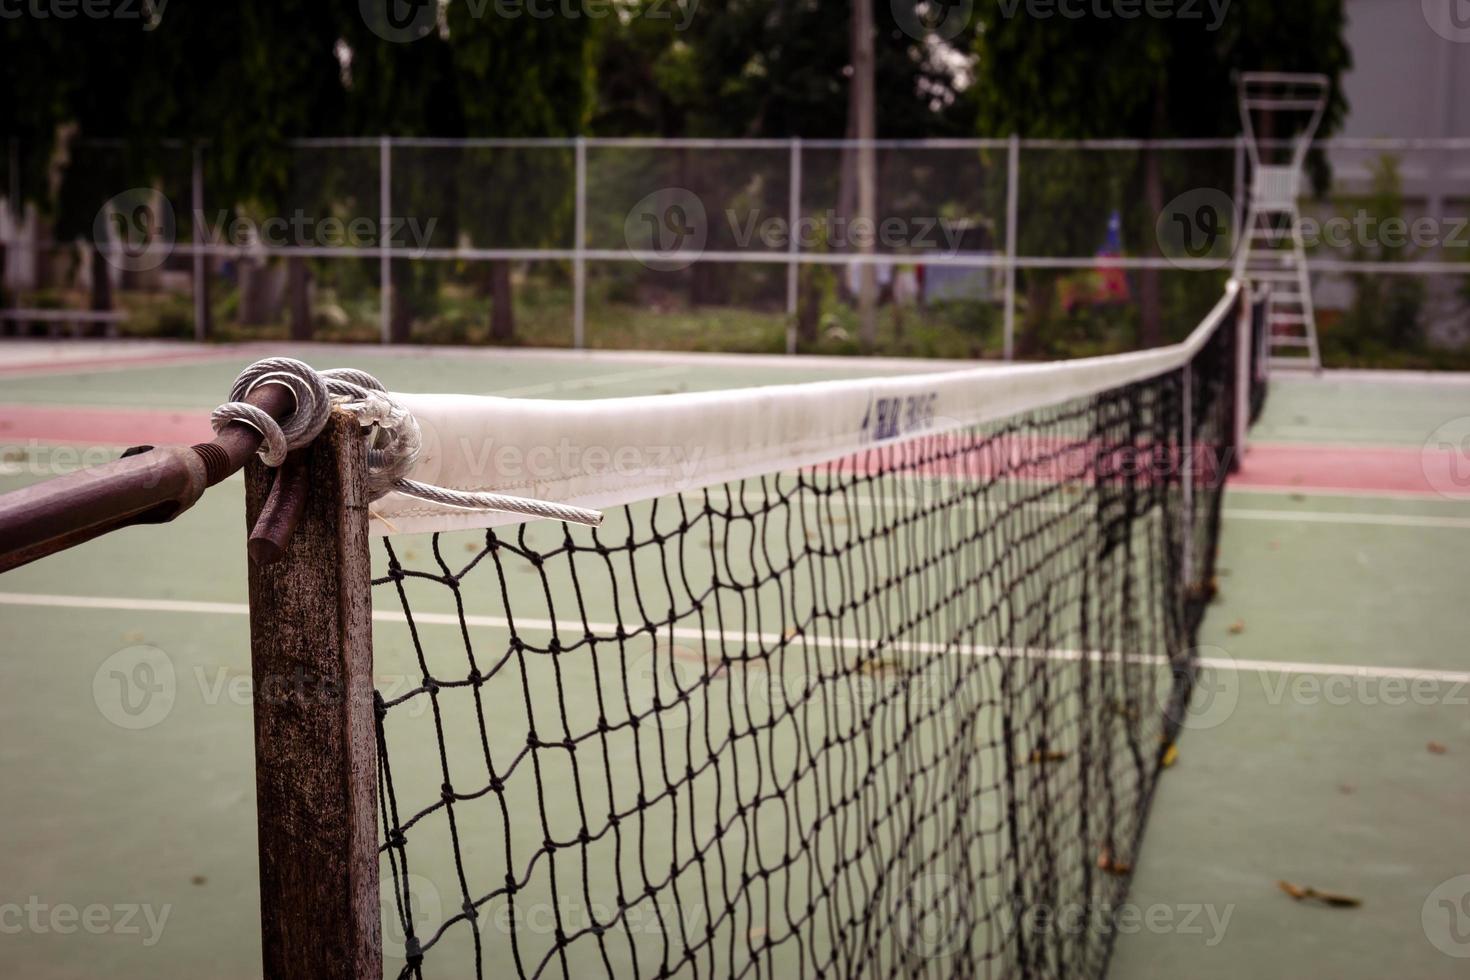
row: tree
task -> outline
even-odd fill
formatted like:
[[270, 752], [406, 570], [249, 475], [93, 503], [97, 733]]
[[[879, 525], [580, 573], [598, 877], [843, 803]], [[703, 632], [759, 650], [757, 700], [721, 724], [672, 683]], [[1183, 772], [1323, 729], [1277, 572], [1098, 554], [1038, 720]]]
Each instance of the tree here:
[[[91, 240], [92, 307], [107, 310], [112, 304], [106, 251], [96, 232], [99, 213], [118, 195], [159, 187], [172, 215], [172, 235], [184, 240], [203, 216], [191, 214], [189, 180], [194, 144], [206, 145], [207, 182], [216, 200], [279, 202], [290, 184], [290, 138], [322, 133], [341, 115], [343, 91], [334, 49], [337, 17], [324, 5], [303, 0], [283, 0], [267, 5], [227, 4], [136, 8], [144, 20], [121, 16], [4, 20], [10, 91], [28, 93], [28, 97], [8, 99], [0, 123], [22, 148], [24, 172], [45, 175], [54, 152], [60, 149], [60, 184], [54, 196], [45, 179], [26, 182], [24, 196], [50, 213], [58, 240]], [[241, 77], [249, 79], [250, 98], [241, 98]], [[163, 215], [149, 215], [152, 226], [167, 225]]]
[[[856, 5], [850, 1], [817, 4], [800, 0], [748, 3], [732, 0], [703, 0], [688, 21], [656, 16], [670, 4], [645, 2], [629, 5], [636, 13], [599, 35], [597, 100], [591, 123], [595, 134], [748, 138], [834, 139], [858, 135], [850, 105], [855, 79], [851, 26]], [[971, 105], [957, 96], [964, 79], [952, 60], [935, 56], [936, 47], [899, 20], [892, 4], [873, 4], [872, 56], [875, 133], [886, 138], [909, 138], [966, 134], [972, 130]], [[829, 202], [840, 217], [851, 219], [859, 210], [856, 157], [828, 169], [818, 154], [808, 153], [804, 177], [806, 203]], [[692, 300], [718, 295], [738, 275], [755, 276], [760, 270], [696, 263], [689, 276]], [[701, 156], [692, 151], [673, 180], [680, 186], [699, 190]], [[823, 292], [816, 280], [831, 278], [831, 269], [802, 267], [800, 293], [805, 297]], [[803, 343], [815, 340], [816, 316], [804, 315], [798, 318], [798, 336]], [[878, 153], [877, 212], [885, 213], [883, 155]], [[785, 176], [756, 176], [767, 186]]]
[[[553, 21], [530, 17], [474, 17], [468, 4], [452, 4], [449, 9], [448, 27], [453, 69], [467, 134], [506, 137], [564, 137], [582, 134], [589, 110], [593, 88], [592, 29], [587, 16]], [[465, 160], [477, 176], [465, 180], [465, 223], [479, 240], [523, 247], [563, 244], [573, 216], [573, 159], [566, 151], [535, 149], [516, 151], [472, 151]], [[502, 342], [514, 339], [511, 274], [508, 260], [490, 261], [492, 298], [491, 336]], [[498, 98], [492, 94], [514, 80], [514, 98]]]
[[[1069, 17], [1057, 13], [1043, 23], [1012, 12], [1026, 7], [977, 4], [971, 43], [976, 57], [974, 86], [969, 90], [980, 134], [1062, 138], [1116, 137], [1159, 138], [1217, 136], [1240, 131], [1233, 74], [1238, 70], [1318, 71], [1329, 75], [1335, 83], [1322, 134], [1331, 133], [1346, 109], [1338, 80], [1349, 65], [1342, 0], [1302, 0], [1285, 5], [1269, 0], [1236, 0], [1217, 25], [1207, 13], [1197, 19]], [[1056, 254], [1059, 246], [1076, 255], [1090, 250], [1112, 204], [1097, 195], [1097, 184], [1085, 181], [1087, 164], [1079, 161], [1070, 173], [1052, 173], [1044, 186], [1028, 183], [1027, 209], [1067, 217], [1045, 229], [1046, 241], [1036, 241], [1040, 226], [1020, 228], [1022, 254]], [[1142, 211], [1131, 216], [1134, 235], [1152, 235], [1152, 220], [1162, 211], [1167, 162], [1151, 151], [1142, 155]], [[1051, 275], [1028, 270], [1025, 346], [1035, 347], [1036, 333], [1051, 309]], [[1151, 269], [1140, 276], [1140, 346], [1152, 346], [1161, 336], [1158, 274]]]

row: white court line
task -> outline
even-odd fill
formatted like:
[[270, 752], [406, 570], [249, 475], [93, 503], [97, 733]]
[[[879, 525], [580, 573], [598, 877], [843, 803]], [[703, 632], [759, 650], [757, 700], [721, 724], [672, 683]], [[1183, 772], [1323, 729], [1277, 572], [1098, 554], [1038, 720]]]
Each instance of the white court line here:
[[1420, 515], [1370, 514], [1346, 512], [1326, 512], [1232, 509], [1225, 509], [1221, 515], [1227, 520], [1252, 520], [1353, 525], [1416, 527], [1451, 529], [1470, 529], [1470, 518], [1424, 516]]
[[1284, 495], [1307, 497], [1335, 497], [1366, 500], [1382, 499], [1455, 503], [1459, 504], [1470, 503], [1470, 494], [1447, 494], [1430, 491], [1406, 491], [1335, 488], [1319, 488], [1297, 485], [1244, 485], [1236, 483], [1227, 483], [1227, 490], [1233, 494]]
[[522, 397], [597, 388], [627, 382], [689, 373], [684, 366], [666, 366], [577, 378], [570, 378], [526, 386], [493, 390], [485, 394], [505, 397]]
[[[1463, 684], [1470, 683], [1470, 672], [1404, 667], [1291, 662], [1203, 657], [1198, 661], [1201, 666], [1222, 671], [1416, 680]], [[248, 615], [248, 605], [236, 603], [0, 592], [0, 605], [55, 608], [238, 615]], [[1117, 655], [1098, 651], [1009, 649], [988, 647], [955, 647], [930, 643], [905, 643], [902, 648], [919, 652], [939, 652], [950, 648], [965, 656], [1033, 657], [1065, 661], [1116, 659]], [[809, 645], [869, 650], [874, 645], [859, 638], [835, 641], [824, 637], [806, 637]], [[580, 637], [586, 628], [603, 634], [614, 631], [614, 623], [561, 623], [561, 632]], [[459, 625], [459, 618], [451, 614], [415, 613], [414, 623], [429, 625]], [[507, 628], [508, 622], [501, 617], [465, 616], [465, 621], [469, 626]], [[517, 628], [525, 630], [550, 631], [554, 625], [547, 620], [517, 618]], [[374, 621], [402, 623], [407, 619], [400, 611], [374, 610]], [[1165, 665], [1166, 659], [1156, 655], [1129, 655], [1122, 658], [1130, 663]], [[681, 639], [720, 636], [694, 629], [674, 629], [672, 635]], [[773, 645], [784, 639], [774, 633], [737, 637]], [[670, 636], [670, 630], [660, 630], [660, 636]]]
[[1336, 382], [1400, 383], [1412, 385], [1440, 386], [1453, 386], [1470, 384], [1470, 372], [1456, 371], [1431, 371], [1335, 368], [1315, 373], [1284, 376], [1278, 373], [1271, 381], [1272, 385], [1283, 382], [1288, 385], [1301, 383], [1316, 384]]
[[[1326, 512], [1233, 508], [1222, 508], [1222, 517], [1227, 520], [1248, 520], [1393, 527], [1418, 527], [1452, 529], [1470, 529], [1470, 518], [1388, 514], [1368, 514], [1353, 512]], [[907, 501], [903, 498], [886, 494], [852, 499], [840, 505], [831, 505], [837, 512], [849, 505], [859, 508], [903, 506]], [[1020, 510], [1047, 513], [1067, 513], [1078, 509], [1074, 503], [1051, 503], [1037, 502], [1024, 505]], [[766, 501], [763, 495], [748, 492], [738, 495], [725, 493], [725, 498], [760, 505]], [[681, 494], [685, 498], [697, 502], [703, 499], [700, 492]], [[994, 503], [984, 508], [989, 511], [1009, 509], [1006, 504]], [[816, 506], [817, 498], [804, 496], [801, 502], [807, 506]]]

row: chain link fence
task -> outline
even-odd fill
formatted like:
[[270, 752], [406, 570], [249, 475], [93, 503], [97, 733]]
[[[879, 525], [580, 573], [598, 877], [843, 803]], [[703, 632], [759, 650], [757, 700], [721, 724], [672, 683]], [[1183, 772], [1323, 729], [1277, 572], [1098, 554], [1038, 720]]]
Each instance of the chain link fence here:
[[[238, 201], [214, 186], [208, 147], [165, 143], [142, 161], [119, 144], [74, 141], [42, 165], [12, 140], [4, 167], [4, 329], [21, 333], [99, 330], [153, 336], [837, 352], [860, 349], [866, 323], [858, 302], [863, 274], [876, 280], [875, 346], [889, 353], [968, 357], [1073, 356], [1165, 342], [1182, 336], [1210, 306], [1231, 266], [1249, 175], [1242, 140], [1094, 141], [995, 139], [907, 141], [588, 139], [519, 140], [321, 139], [292, 143], [285, 191], [274, 202]], [[1470, 364], [1470, 140], [1336, 140], [1321, 142], [1303, 222], [1327, 363]], [[876, 214], [858, 216], [858, 170], [869, 157], [878, 189]]]

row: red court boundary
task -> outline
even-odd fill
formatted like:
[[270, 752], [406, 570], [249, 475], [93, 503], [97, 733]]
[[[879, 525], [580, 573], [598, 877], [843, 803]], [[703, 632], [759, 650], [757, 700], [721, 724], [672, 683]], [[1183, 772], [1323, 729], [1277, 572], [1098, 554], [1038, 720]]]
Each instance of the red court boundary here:
[[1281, 492], [1306, 491], [1356, 492], [1366, 496], [1377, 494], [1418, 495], [1442, 499], [1470, 499], [1470, 481], [1459, 487], [1458, 492], [1445, 492], [1430, 482], [1430, 474], [1441, 476], [1452, 472], [1457, 454], [1446, 450], [1390, 446], [1361, 446], [1259, 443], [1249, 444], [1238, 472], [1231, 476], [1231, 488]]
[[105, 370], [122, 370], [194, 362], [213, 361], [238, 355], [241, 350], [231, 347], [213, 347], [206, 350], [187, 350], [137, 354], [120, 352], [113, 356], [78, 359], [40, 359], [0, 365], [0, 377], [34, 375], [84, 373]]
[[18, 405], [0, 405], [0, 444], [14, 447], [30, 443], [123, 447], [142, 444], [159, 445], [188, 445], [209, 440], [213, 436], [207, 413], [196, 409], [166, 410], [126, 408]]

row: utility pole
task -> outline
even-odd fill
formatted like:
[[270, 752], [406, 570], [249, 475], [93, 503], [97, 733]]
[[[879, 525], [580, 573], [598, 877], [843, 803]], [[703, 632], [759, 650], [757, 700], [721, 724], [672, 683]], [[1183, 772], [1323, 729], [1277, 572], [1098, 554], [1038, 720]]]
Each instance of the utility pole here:
[[[854, 0], [851, 44], [853, 73], [854, 99], [849, 102], [856, 116], [858, 204], [855, 224], [862, 230], [858, 248], [865, 257], [874, 255], [877, 224], [876, 150], [873, 142], [876, 138], [874, 71], [874, 39], [872, 0]], [[876, 267], [870, 259], [859, 266], [859, 289], [860, 341], [865, 351], [873, 351], [877, 342], [877, 292]]]

